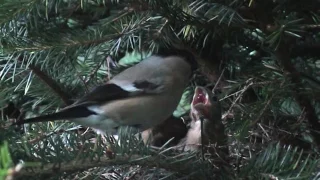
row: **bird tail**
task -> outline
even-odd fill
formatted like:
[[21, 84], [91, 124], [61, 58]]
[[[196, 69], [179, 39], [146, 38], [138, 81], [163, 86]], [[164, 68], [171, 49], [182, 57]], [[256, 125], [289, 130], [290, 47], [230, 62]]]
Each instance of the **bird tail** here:
[[20, 125], [28, 123], [33, 123], [51, 121], [66, 120], [70, 119], [69, 120], [77, 118], [81, 118], [89, 116], [93, 114], [97, 114], [94, 112], [89, 110], [87, 107], [83, 106], [76, 106], [67, 109], [63, 109], [62, 111], [50, 114], [22, 120], [16, 122], [12, 124], [12, 126], [16, 125]]

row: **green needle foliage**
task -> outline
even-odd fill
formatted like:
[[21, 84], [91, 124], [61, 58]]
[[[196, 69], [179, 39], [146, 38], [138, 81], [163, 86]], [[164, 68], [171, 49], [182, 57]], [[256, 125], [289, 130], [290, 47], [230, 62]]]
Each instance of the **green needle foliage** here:
[[6, 142], [3, 144], [2, 145], [0, 149], [0, 156], [1, 160], [0, 165], [0, 178], [3, 179], [7, 176], [8, 176], [10, 167], [12, 164], [12, 159], [11, 159], [8, 147], [8, 143]]
[[[320, 50], [320, 21], [319, 2], [315, 0], [298, 1], [294, 0], [147, 0], [0, 0], [0, 106], [1, 110], [0, 131], [0, 179], [35, 179], [228, 179], [319, 179], [320, 115]], [[69, 121], [51, 122], [25, 125], [24, 127], [7, 127], [11, 122], [22, 117], [31, 117], [56, 111], [72, 103], [97, 85], [105, 82], [113, 76], [163, 47], [186, 47], [199, 57], [200, 67], [186, 91], [174, 115], [178, 117], [188, 113], [194, 86], [199, 85], [214, 88], [222, 105], [223, 122], [228, 139], [229, 154], [223, 157], [207, 158], [203, 160], [200, 153], [181, 152], [167, 146], [156, 148], [145, 146], [140, 138], [132, 135], [128, 129], [121, 131], [117, 140], [112, 137], [96, 134]]]

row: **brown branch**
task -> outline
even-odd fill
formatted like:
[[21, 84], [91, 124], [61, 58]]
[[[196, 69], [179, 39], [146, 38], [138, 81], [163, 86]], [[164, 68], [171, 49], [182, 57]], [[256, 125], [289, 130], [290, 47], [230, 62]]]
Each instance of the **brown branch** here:
[[183, 167], [162, 161], [159, 161], [160, 156], [148, 156], [132, 155], [130, 156], [126, 155], [120, 156], [120, 155], [113, 158], [105, 157], [100, 157], [99, 159], [93, 160], [90, 158], [83, 160], [74, 160], [68, 163], [54, 164], [53, 163], [45, 165], [39, 167], [27, 168], [23, 168], [19, 171], [12, 172], [10, 175], [20, 179], [28, 177], [45, 176], [55, 176], [59, 173], [74, 173], [78, 171], [82, 171], [97, 167], [109, 167], [117, 165], [126, 165], [130, 163], [134, 163], [134, 164], [146, 167], [158, 167], [178, 172], [182, 174], [186, 174], [190, 173], [190, 167], [189, 163], [185, 163]]
[[278, 48], [275, 52], [276, 57], [282, 65], [284, 69], [288, 74], [287, 74], [291, 81], [294, 85], [293, 89], [295, 94], [294, 95], [296, 100], [300, 106], [301, 109], [305, 109], [306, 117], [310, 126], [310, 128], [314, 129], [315, 131], [311, 131], [312, 135], [317, 143], [320, 147], [320, 137], [318, 133], [315, 132], [320, 130], [320, 124], [316, 113], [314, 107], [313, 107], [309, 98], [303, 95], [303, 90], [302, 88], [303, 86], [301, 73], [297, 71], [297, 70], [292, 63], [290, 57], [290, 53], [289, 49], [290, 49], [289, 43], [281, 42], [281, 43], [278, 47]]
[[74, 161], [69, 162], [71, 163], [62, 164], [58, 165], [58, 167], [54, 164], [48, 164], [38, 168], [25, 168], [20, 171], [15, 173], [15, 177], [33, 177], [37, 176], [54, 175], [58, 173], [59, 172], [74, 172], [82, 170], [85, 170], [96, 167], [110, 166], [118, 164], [123, 164], [127, 163], [131, 159], [128, 157], [119, 157], [114, 159], [110, 159], [106, 157], [103, 157], [98, 160], [100, 161], [92, 161], [89, 159], [80, 162]]
[[[69, 96], [63, 91], [62, 90], [57, 82], [56, 82], [44, 72], [39, 69], [39, 68], [31, 64], [27, 67], [31, 70], [37, 75], [39, 79], [43, 81], [46, 85], [50, 87], [55, 94], [61, 98], [65, 105], [68, 105], [72, 103], [70, 100]], [[23, 62], [23, 57], [21, 56], [17, 59], [21, 62]]]

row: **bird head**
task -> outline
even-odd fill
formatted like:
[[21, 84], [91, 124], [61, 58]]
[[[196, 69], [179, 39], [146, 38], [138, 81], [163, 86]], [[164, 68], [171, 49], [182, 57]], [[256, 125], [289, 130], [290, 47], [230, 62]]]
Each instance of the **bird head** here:
[[155, 55], [162, 56], [162, 57], [171, 56], [178, 56], [184, 58], [185, 61], [190, 65], [191, 69], [192, 72], [194, 73], [199, 67], [197, 60], [197, 57], [195, 53], [190, 51], [190, 50], [183, 48], [177, 48], [171, 47], [169, 48], [165, 47], [161, 47]]
[[218, 119], [221, 120], [221, 109], [220, 104], [216, 96], [210, 91], [203, 87], [197, 86], [194, 93], [193, 99], [191, 104], [191, 108], [190, 115], [193, 121], [198, 121], [201, 117], [207, 120], [213, 121]]
[[[221, 120], [222, 113], [221, 112], [221, 107], [219, 102], [216, 96], [210, 91], [203, 87], [198, 86], [195, 90], [193, 98], [191, 105], [190, 116], [191, 118], [190, 129], [187, 136], [186, 143], [191, 145], [201, 143], [204, 145], [215, 144], [219, 146], [224, 146], [223, 151], [226, 152], [229, 150], [225, 148], [227, 138], [224, 132], [224, 126]], [[186, 149], [193, 149], [192, 145], [187, 147]], [[213, 150], [210, 154], [213, 154]], [[203, 124], [200, 123], [202, 120]]]

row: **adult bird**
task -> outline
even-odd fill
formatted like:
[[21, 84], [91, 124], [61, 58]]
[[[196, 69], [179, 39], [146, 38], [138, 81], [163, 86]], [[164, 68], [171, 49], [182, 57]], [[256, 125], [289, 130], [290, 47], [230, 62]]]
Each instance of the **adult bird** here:
[[141, 131], [148, 129], [161, 123], [171, 115], [178, 105], [184, 90], [188, 84], [193, 71], [197, 68], [197, 63], [192, 53], [185, 50], [170, 49], [146, 58], [137, 64], [119, 73], [106, 83], [97, 87], [73, 104], [55, 113], [27, 119], [15, 123], [12, 125], [19, 125], [19, 124], [40, 122], [60, 120], [68, 120], [84, 126], [91, 127], [97, 130], [108, 133], [116, 133], [119, 127], [124, 126], [131, 126]]

